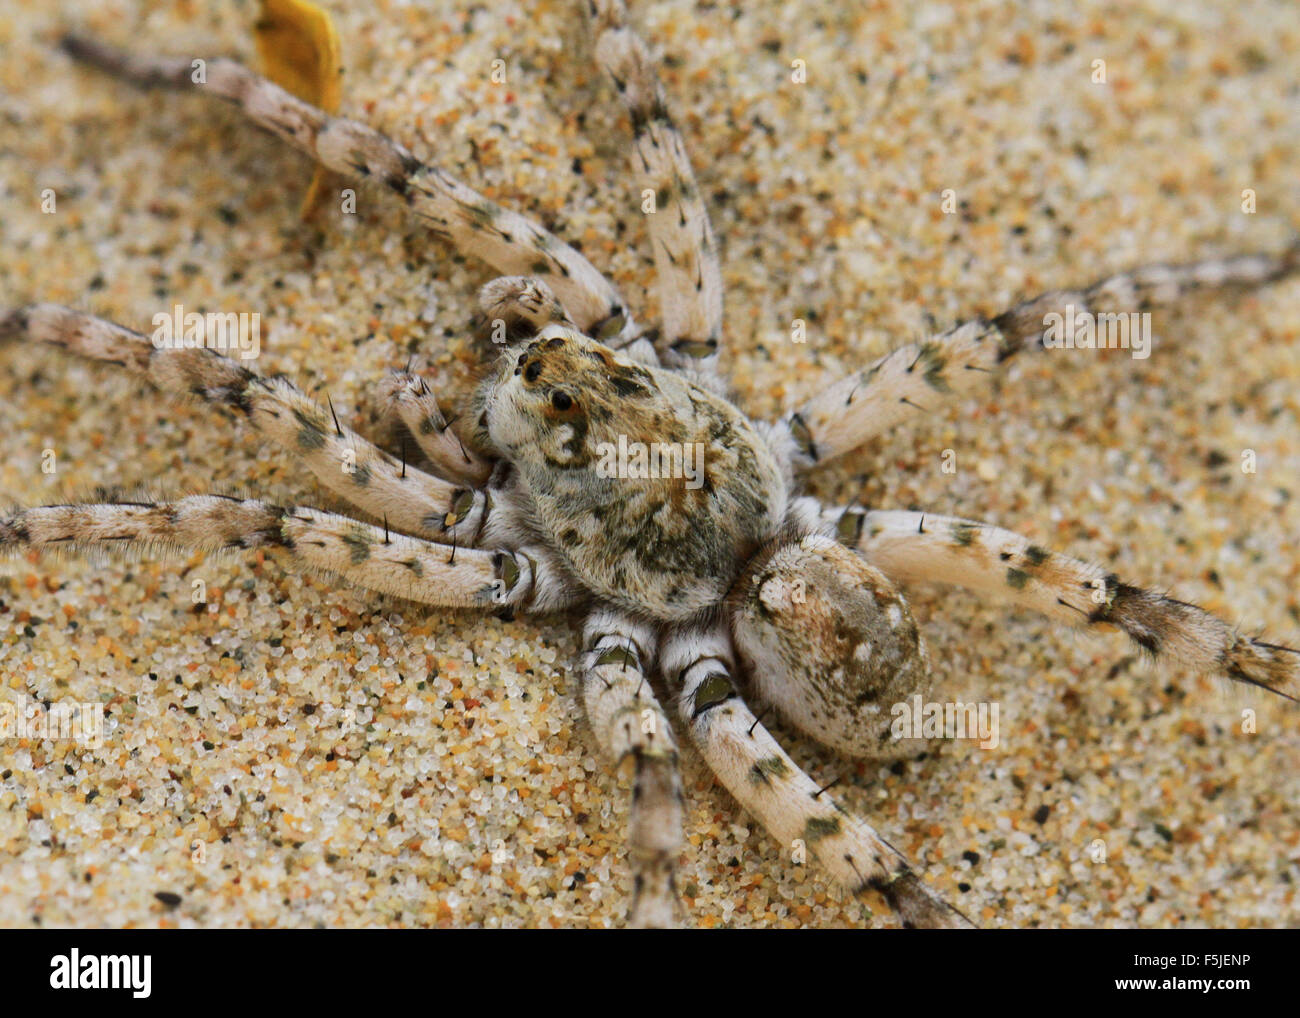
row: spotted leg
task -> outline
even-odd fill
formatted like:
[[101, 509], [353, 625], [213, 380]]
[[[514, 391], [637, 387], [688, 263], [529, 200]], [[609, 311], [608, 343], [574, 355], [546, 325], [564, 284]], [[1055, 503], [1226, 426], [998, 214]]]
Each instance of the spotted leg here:
[[903, 582], [932, 581], [952, 584], [991, 595], [1034, 610], [1068, 626], [1116, 626], [1152, 657], [1264, 688], [1292, 700], [1300, 700], [1300, 650], [1248, 637], [1217, 617], [1196, 606], [1124, 582], [1099, 565], [1049, 551], [1018, 534], [978, 522], [915, 512], [844, 510], [829, 510], [823, 518], [828, 530], [893, 579]]
[[1150, 265], [1108, 278], [1080, 291], [1052, 291], [1020, 304], [990, 320], [973, 319], [928, 340], [899, 347], [867, 367], [823, 388], [816, 396], [777, 423], [777, 442], [784, 445], [795, 467], [805, 469], [848, 452], [915, 413], [933, 411], [939, 403], [981, 385], [1008, 360], [1023, 351], [1073, 342], [1087, 320], [1097, 328], [1119, 329], [1118, 338], [1129, 343], [1128, 314], [1176, 303], [1197, 291], [1223, 288], [1254, 289], [1300, 271], [1300, 241], [1280, 256], [1256, 254], [1177, 265]]
[[595, 53], [629, 112], [634, 139], [633, 167], [637, 174], [636, 194], [653, 191], [654, 209], [646, 215], [658, 280], [665, 361], [712, 387], [717, 387], [717, 356], [722, 335], [723, 291], [717, 243], [680, 133], [673, 121], [646, 45], [628, 25], [624, 0], [585, 0], [597, 34]]
[[252, 548], [282, 549], [306, 566], [334, 574], [357, 586], [426, 604], [462, 608], [499, 606], [542, 612], [557, 610], [569, 604], [566, 589], [523, 552], [457, 549], [392, 532], [341, 516], [306, 507], [282, 507], [259, 501], [200, 494], [169, 502], [57, 505], [20, 510], [0, 521], [0, 554], [59, 547], [213, 552]]
[[577, 328], [566, 310], [543, 280], [529, 276], [509, 276], [492, 279], [480, 289], [478, 296], [479, 309], [483, 320], [481, 328], [489, 341], [499, 348], [531, 339], [547, 325], [556, 324]]
[[527, 218], [499, 206], [436, 167], [424, 165], [403, 146], [359, 122], [330, 116], [234, 61], [220, 58], [207, 61], [204, 81], [194, 82], [191, 57], [153, 57], [129, 53], [90, 38], [70, 35], [62, 40], [63, 49], [74, 58], [138, 85], [191, 89], [229, 101], [254, 123], [272, 132], [331, 170], [351, 180], [375, 181], [395, 193], [432, 232], [505, 275], [532, 274], [545, 280], [581, 327], [604, 339], [635, 331], [622, 299], [612, 286], [581, 254]]
[[[579, 328], [543, 280], [529, 276], [495, 278], [481, 288], [478, 296], [480, 311], [477, 333], [486, 342], [490, 342], [499, 349], [529, 340], [549, 324]], [[628, 329], [618, 336], [601, 339], [604, 343], [622, 352], [626, 357], [651, 366], [659, 366], [660, 362], [653, 344], [637, 329]]]
[[425, 375], [408, 372], [395, 372], [382, 382], [381, 393], [391, 410], [406, 427], [438, 476], [456, 479], [472, 488], [480, 487], [486, 483], [494, 467], [494, 462], [466, 445], [449, 420], [444, 415]]
[[581, 668], [583, 699], [595, 738], [605, 756], [618, 767], [630, 764], [634, 783], [629, 822], [629, 856], [633, 870], [634, 892], [628, 924], [639, 927], [667, 927], [676, 925], [680, 905], [674, 882], [674, 865], [682, 846], [682, 794], [676, 745], [670, 725], [646, 680], [655, 634], [650, 627], [612, 611], [598, 610], [590, 616], [584, 628], [584, 654]]
[[337, 423], [337, 419], [284, 378], [263, 378], [236, 360], [204, 348], [186, 349], [158, 348], [144, 334], [60, 305], [37, 303], [0, 316], [0, 341], [7, 337], [53, 345], [85, 358], [119, 365], [171, 396], [193, 396], [237, 412], [260, 432], [297, 454], [326, 487], [394, 529], [452, 543], [473, 544], [485, 519], [488, 502], [485, 491], [459, 486], [404, 464]]
[[747, 811], [756, 817], [785, 850], [807, 849], [840, 885], [858, 894], [873, 890], [883, 895], [905, 926], [959, 928], [972, 925], [961, 913], [932, 894], [904, 857], [864, 821], [850, 815], [795, 764], [754, 716], [736, 691], [729, 641], [722, 630], [681, 632], [665, 642], [661, 655], [661, 671], [679, 692], [678, 711], [703, 757], [723, 785]]

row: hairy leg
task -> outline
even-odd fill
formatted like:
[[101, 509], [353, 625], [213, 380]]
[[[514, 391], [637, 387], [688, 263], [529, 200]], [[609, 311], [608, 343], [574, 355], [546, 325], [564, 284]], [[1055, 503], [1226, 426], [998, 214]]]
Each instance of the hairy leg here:
[[648, 188], [654, 192], [656, 207], [646, 220], [658, 277], [663, 340], [667, 362], [715, 388], [721, 382], [717, 377], [717, 356], [722, 335], [723, 293], [717, 243], [680, 133], [672, 119], [645, 42], [628, 26], [624, 0], [585, 0], [593, 26], [598, 33], [594, 51], [628, 110], [634, 138], [633, 167], [637, 174], [637, 194]]
[[839, 884], [858, 894], [871, 890], [882, 893], [906, 927], [965, 928], [972, 924], [958, 911], [932, 894], [902, 855], [877, 834], [868, 823], [850, 815], [796, 765], [750, 711], [735, 689], [729, 643], [723, 632], [682, 632], [667, 639], [661, 654], [661, 671], [680, 691], [678, 713], [716, 777], [748, 812], [755, 816], [784, 849], [801, 842]]
[[281, 507], [260, 501], [201, 494], [169, 502], [57, 505], [20, 510], [0, 521], [0, 553], [66, 547], [148, 551], [211, 552], [262, 547], [283, 549], [304, 565], [336, 575], [357, 586], [422, 603], [450, 607], [515, 607], [523, 610], [552, 611], [568, 603], [562, 587], [535, 566], [527, 553], [454, 548], [386, 531], [352, 519], [306, 507]]
[[1178, 265], [1150, 265], [1107, 278], [1081, 291], [1052, 291], [1022, 303], [992, 319], [968, 321], [930, 339], [900, 347], [862, 370], [830, 384], [796, 411], [777, 422], [775, 441], [784, 444], [796, 468], [806, 469], [851, 451], [867, 440], [916, 413], [932, 411], [939, 403], [980, 385], [1012, 357], [1025, 350], [1043, 348], [1048, 314], [1066, 315], [1072, 305], [1075, 315], [1125, 314], [1173, 304], [1198, 291], [1223, 288], [1257, 288], [1300, 270], [1300, 241], [1279, 256], [1257, 254]]
[[602, 610], [593, 613], [584, 627], [581, 673], [584, 704], [597, 742], [604, 755], [618, 767], [632, 761], [634, 786], [629, 821], [629, 855], [634, 878], [634, 893], [627, 923], [637, 927], [675, 927], [680, 904], [674, 882], [675, 859], [682, 847], [682, 792], [677, 749], [669, 721], [657, 702], [647, 678], [655, 633], [651, 628], [624, 615]]
[[1099, 565], [1049, 551], [1012, 532], [978, 522], [916, 512], [843, 510], [827, 510], [823, 520], [845, 545], [854, 548], [885, 573], [901, 582], [930, 581], [952, 584], [991, 595], [1034, 610], [1068, 626], [1117, 626], [1154, 658], [1255, 685], [1293, 700], [1300, 700], [1300, 650], [1251, 638], [1199, 607], [1124, 582]]
[[613, 287], [581, 254], [527, 218], [499, 206], [436, 167], [424, 165], [403, 146], [359, 122], [330, 116], [234, 61], [220, 58], [207, 61], [205, 82], [195, 83], [190, 57], [151, 57], [123, 51], [93, 39], [70, 35], [62, 40], [63, 49], [75, 58], [137, 85], [193, 89], [231, 102], [254, 123], [271, 131], [331, 170], [352, 180], [373, 181], [396, 193], [435, 234], [505, 275], [536, 275], [547, 281], [579, 326], [606, 340], [634, 330], [623, 301]]
[[485, 338], [499, 348], [529, 340], [549, 324], [558, 324], [573, 328], [577, 328], [567, 311], [543, 280], [531, 276], [505, 276], [491, 280], [479, 289], [478, 302], [482, 318], [481, 331], [486, 333]]
[[145, 336], [105, 320], [58, 305], [38, 303], [0, 316], [0, 341], [9, 336], [56, 346], [91, 360], [117, 364], [171, 396], [193, 396], [241, 413], [257, 430], [296, 453], [324, 485], [377, 519], [386, 519], [393, 528], [443, 541], [471, 543], [481, 528], [488, 504], [485, 492], [459, 486], [399, 462], [358, 435], [339, 426], [335, 418], [284, 378], [265, 379], [236, 361], [206, 349], [159, 349]]
[[395, 372], [382, 382], [381, 392], [391, 410], [405, 426], [438, 475], [454, 479], [474, 488], [484, 485], [492, 473], [494, 462], [480, 455], [465, 444], [441, 411], [436, 397], [424, 376], [406, 372]]

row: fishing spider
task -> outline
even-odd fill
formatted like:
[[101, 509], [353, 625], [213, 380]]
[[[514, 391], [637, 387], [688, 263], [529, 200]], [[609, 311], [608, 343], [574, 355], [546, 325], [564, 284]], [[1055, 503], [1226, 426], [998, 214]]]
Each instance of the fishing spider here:
[[1149, 655], [1296, 698], [1300, 691], [1300, 652], [1244, 635], [1200, 608], [1125, 582], [1107, 570], [984, 523], [919, 512], [825, 506], [800, 492], [803, 476], [923, 409], [981, 385], [1008, 360], [1042, 345], [1050, 315], [1125, 314], [1174, 303], [1203, 289], [1261, 287], [1300, 268], [1300, 245], [1281, 253], [1139, 268], [1078, 290], [1054, 291], [902, 347], [837, 381], [772, 423], [752, 420], [731, 402], [719, 365], [724, 309], [718, 251], [704, 202], [645, 45], [628, 25], [621, 0], [588, 0], [596, 53], [631, 118], [636, 179], [658, 205], [646, 219], [657, 270], [662, 321], [653, 330], [637, 323], [613, 287], [581, 254], [532, 221], [498, 206], [363, 123], [327, 115], [233, 61], [211, 60], [197, 83], [190, 58], [141, 57], [77, 35], [62, 43], [71, 56], [141, 86], [188, 88], [217, 96], [339, 175], [387, 189], [439, 238], [502, 274], [480, 290], [481, 331], [499, 343], [498, 358], [453, 426], [424, 378], [408, 370], [386, 383], [390, 405], [427, 461], [424, 471], [353, 433], [285, 378], [260, 376], [239, 361], [202, 348], [159, 347], [140, 333], [66, 307], [37, 303], [4, 313], [2, 334], [121, 366], [169, 394], [195, 397], [232, 411], [300, 458], [322, 483], [376, 522], [230, 496], [34, 507], [0, 520], [0, 545], [7, 550], [160, 545], [189, 551], [270, 548], [361, 587], [439, 607], [582, 615], [581, 693], [595, 739], [609, 760], [635, 769], [627, 834], [634, 887], [629, 924], [666, 927], [682, 918], [673, 870], [681, 849], [683, 800], [674, 730], [655, 690], [666, 691], [679, 723], [718, 780], [781, 844], [810, 853], [846, 891], [881, 893], [905, 926], [962, 927], [970, 920], [932, 892], [904, 855], [799, 768], [752, 712], [743, 694], [768, 704], [783, 721], [849, 758], [887, 758], [907, 751], [893, 730], [894, 705], [932, 694], [927, 647], [897, 582], [942, 581], [1001, 598], [1069, 626], [1120, 628]]

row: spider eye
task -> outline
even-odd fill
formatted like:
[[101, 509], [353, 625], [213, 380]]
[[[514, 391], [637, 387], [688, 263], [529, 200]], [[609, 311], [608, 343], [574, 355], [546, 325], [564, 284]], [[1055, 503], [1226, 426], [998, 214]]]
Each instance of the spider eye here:
[[535, 382], [541, 373], [541, 364], [539, 360], [534, 360], [524, 369], [524, 378], [526, 382]]
[[567, 411], [572, 407], [573, 403], [572, 399], [565, 393], [557, 390], [552, 393], [551, 398], [551, 402], [554, 409], [558, 411]]

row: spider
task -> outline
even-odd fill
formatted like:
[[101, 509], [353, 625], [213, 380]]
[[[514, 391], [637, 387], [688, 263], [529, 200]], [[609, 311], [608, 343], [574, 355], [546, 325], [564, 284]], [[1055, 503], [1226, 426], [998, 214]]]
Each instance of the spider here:
[[[481, 331], [504, 337], [504, 347], [454, 427], [421, 376], [401, 372], [386, 385], [392, 407], [423, 454], [428, 472], [363, 440], [284, 378], [267, 378], [207, 350], [158, 349], [142, 334], [65, 307], [32, 304], [4, 315], [3, 334], [120, 365], [168, 393], [199, 398], [229, 410], [300, 457], [321, 482], [376, 522], [369, 523], [308, 508], [211, 495], [164, 501], [45, 507], [20, 511], [0, 523], [0, 547], [163, 545], [192, 550], [272, 548], [367, 589], [442, 607], [581, 614], [583, 653], [577, 672], [592, 732], [605, 756], [635, 769], [627, 838], [634, 883], [629, 923], [668, 926], [681, 917], [673, 869], [680, 852], [682, 796], [674, 730], [655, 690], [667, 691], [681, 726], [716, 777], [780, 844], [804, 848], [850, 893], [881, 893], [906, 926], [965, 926], [966, 916], [934, 895], [902, 854], [801, 770], [747, 705], [747, 698], [765, 701], [782, 721], [848, 757], [884, 758], [904, 751], [891, 734], [891, 706], [932, 693], [928, 650], [897, 582], [939, 580], [1002, 598], [1069, 625], [1119, 627], [1152, 656], [1296, 697], [1300, 655], [1289, 647], [1244, 636], [1200, 608], [1128, 584], [1106, 570], [986, 524], [927, 513], [824, 506], [801, 492], [806, 475], [943, 398], [972, 390], [1007, 361], [1042, 344], [1046, 315], [1066, 309], [1118, 314], [1175, 303], [1196, 289], [1263, 286], [1300, 268], [1300, 250], [1133, 270], [1076, 291], [1055, 291], [900, 348], [829, 386], [773, 423], [751, 420], [731, 402], [718, 362], [723, 335], [721, 270], [704, 203], [644, 45], [629, 27], [621, 2], [590, 3], [597, 56], [626, 106], [634, 132], [634, 167], [660, 208], [647, 219], [659, 280], [662, 321], [656, 330], [640, 326], [616, 291], [583, 256], [532, 222], [500, 208], [361, 123], [326, 116], [231, 61], [210, 60], [202, 86], [338, 173], [391, 190], [439, 237], [504, 274], [480, 290]], [[75, 35], [64, 40], [71, 55], [142, 85], [193, 87], [191, 59], [141, 57]], [[701, 476], [604, 470], [608, 450], [628, 444], [701, 451]]]

